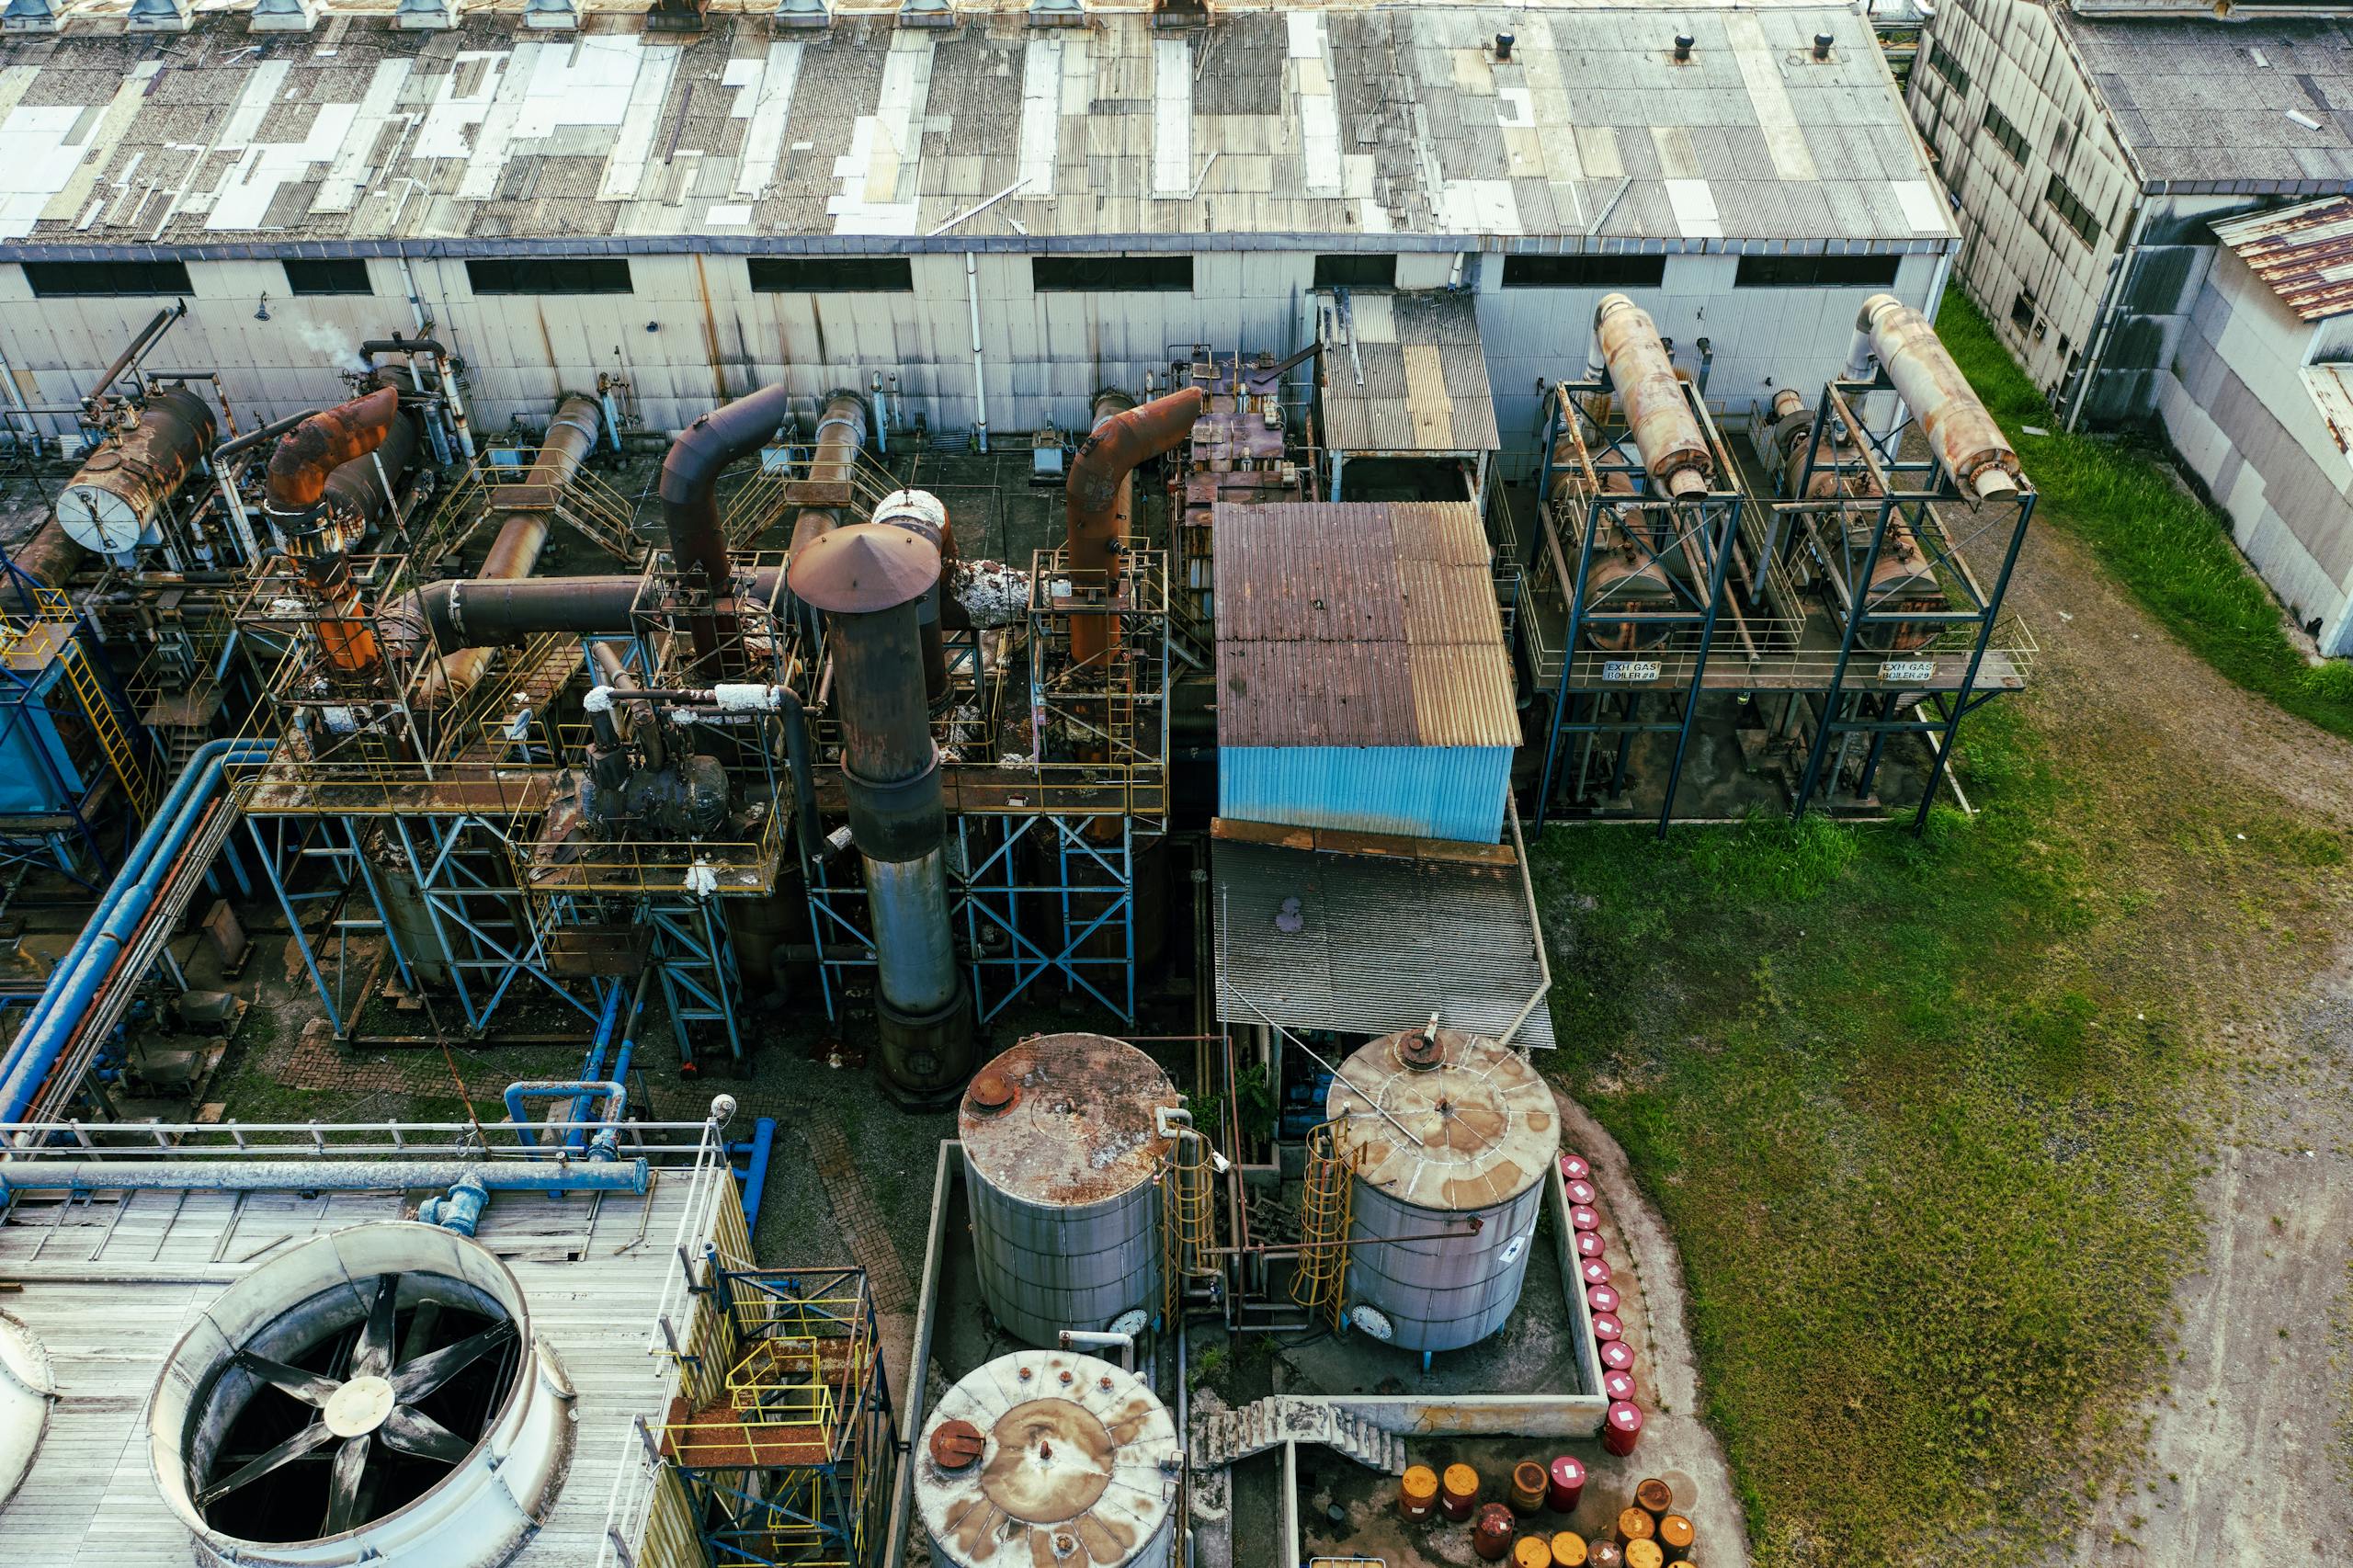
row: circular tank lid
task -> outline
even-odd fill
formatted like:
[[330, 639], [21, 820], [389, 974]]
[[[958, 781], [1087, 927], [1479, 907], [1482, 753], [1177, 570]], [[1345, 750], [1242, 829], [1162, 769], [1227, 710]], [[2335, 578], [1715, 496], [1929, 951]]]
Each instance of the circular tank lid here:
[[1154, 1177], [1172, 1142], [1159, 1131], [1156, 1112], [1181, 1105], [1181, 1098], [1163, 1070], [1145, 1053], [1127, 1042], [1094, 1033], [1032, 1036], [984, 1065], [960, 1106], [960, 1133], [965, 1160], [987, 1185], [1017, 1199], [1043, 1204], [1088, 1204], [1114, 1198]]
[[138, 543], [146, 525], [133, 503], [116, 492], [95, 483], [78, 482], [68, 485], [60, 494], [55, 513], [68, 536], [85, 548], [109, 553], [131, 549]]
[[[1108, 1362], [1078, 1353], [1032, 1350], [1004, 1357], [972, 1372], [943, 1395], [927, 1426], [916, 1483], [917, 1505], [939, 1554], [967, 1568], [1088, 1567], [1127, 1563], [1167, 1525], [1178, 1480], [1180, 1445], [1171, 1415], [1141, 1380]], [[970, 1430], [980, 1435], [979, 1453], [958, 1466], [938, 1458], [941, 1435]]]
[[866, 523], [834, 528], [794, 554], [787, 570], [788, 586], [801, 599], [830, 613], [863, 613], [890, 609], [924, 595], [938, 580], [940, 555], [935, 545], [905, 528]]
[[1401, 1202], [1440, 1212], [1481, 1210], [1511, 1201], [1539, 1179], [1559, 1149], [1560, 1121], [1550, 1089], [1520, 1052], [1466, 1031], [1440, 1028], [1433, 1052], [1418, 1028], [1373, 1040], [1347, 1058], [1328, 1094], [1325, 1113], [1336, 1125], [1338, 1147], [1354, 1153], [1359, 1179]]

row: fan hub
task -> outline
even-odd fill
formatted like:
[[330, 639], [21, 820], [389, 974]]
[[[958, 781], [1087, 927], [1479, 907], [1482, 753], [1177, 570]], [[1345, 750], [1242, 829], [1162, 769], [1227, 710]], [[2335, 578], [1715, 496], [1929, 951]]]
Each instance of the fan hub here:
[[347, 1438], [370, 1434], [382, 1425], [397, 1403], [391, 1381], [380, 1376], [363, 1375], [346, 1381], [328, 1398], [323, 1412], [324, 1424], [336, 1437]]

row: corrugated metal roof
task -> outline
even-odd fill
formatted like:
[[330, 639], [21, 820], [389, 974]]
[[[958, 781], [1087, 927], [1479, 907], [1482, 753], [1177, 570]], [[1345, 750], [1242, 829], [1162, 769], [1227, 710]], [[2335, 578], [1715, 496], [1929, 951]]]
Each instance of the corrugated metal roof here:
[[[1324, 447], [1336, 452], [1478, 453], [1496, 450], [1500, 445], [1474, 299], [1470, 293], [1415, 292], [1356, 294], [1348, 300], [1341, 343], [1327, 347], [1321, 371]], [[1341, 313], [1329, 297], [1323, 303], [1328, 318]]]
[[[1218, 1009], [1222, 1023], [1259, 1023], [1261, 1012], [1285, 1028], [1375, 1035], [1422, 1023], [1435, 1010], [1446, 1026], [1495, 1035], [1507, 1028], [1541, 981], [1533, 922], [1518, 868], [1347, 855], [1221, 840], [1214, 843], [1212, 867], [1219, 916]], [[1555, 1043], [1549, 1006], [1538, 1005], [1521, 1028], [1528, 1044], [1547, 1049]]]
[[1222, 505], [1214, 509], [1220, 745], [1225, 746], [1516, 746], [1519, 739], [1511, 676], [1479, 515], [1468, 503]]
[[2292, 312], [2308, 322], [2327, 319], [2353, 310], [2353, 199], [2339, 196], [2215, 223], [2214, 232], [2222, 243], [2231, 247]]

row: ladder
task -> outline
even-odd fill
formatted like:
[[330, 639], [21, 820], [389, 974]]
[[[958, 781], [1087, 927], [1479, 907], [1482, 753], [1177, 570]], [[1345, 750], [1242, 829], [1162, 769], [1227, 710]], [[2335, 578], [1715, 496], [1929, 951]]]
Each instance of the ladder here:
[[1336, 1124], [1325, 1121], [1308, 1134], [1302, 1190], [1302, 1254], [1290, 1289], [1293, 1301], [1312, 1313], [1322, 1312], [1335, 1331], [1341, 1327], [1351, 1222], [1355, 1162], [1353, 1152], [1342, 1153], [1337, 1144]]
[[155, 803], [153, 778], [86, 657], [77, 636], [63, 642], [58, 655], [62, 667], [111, 772], [120, 783], [136, 813], [143, 820], [150, 815]]
[[1173, 1326], [1178, 1323], [1186, 1278], [1202, 1270], [1202, 1261], [1213, 1245], [1211, 1172], [1203, 1136], [1178, 1136], [1172, 1150], [1164, 1187], [1162, 1226], [1163, 1324]]

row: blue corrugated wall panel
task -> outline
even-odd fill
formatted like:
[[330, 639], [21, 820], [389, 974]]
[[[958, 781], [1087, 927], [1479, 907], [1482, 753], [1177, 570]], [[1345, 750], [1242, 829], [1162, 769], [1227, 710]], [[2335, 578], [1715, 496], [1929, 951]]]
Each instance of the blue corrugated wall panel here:
[[1504, 794], [1512, 761], [1509, 748], [1429, 747], [1227, 747], [1220, 748], [1220, 815], [1234, 820], [1495, 844], [1503, 831]]

